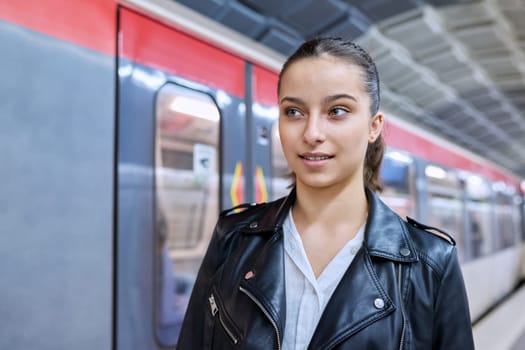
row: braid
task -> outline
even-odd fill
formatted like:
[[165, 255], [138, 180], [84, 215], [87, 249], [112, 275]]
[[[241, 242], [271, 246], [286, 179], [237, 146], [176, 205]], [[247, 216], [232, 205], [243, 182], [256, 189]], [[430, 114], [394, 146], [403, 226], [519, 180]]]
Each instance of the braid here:
[[369, 187], [373, 191], [381, 192], [383, 188], [382, 182], [380, 178], [380, 168], [382, 161], [385, 149], [385, 142], [381, 134], [374, 142], [369, 144], [366, 153], [365, 157], [364, 174], [364, 179], [365, 185]]

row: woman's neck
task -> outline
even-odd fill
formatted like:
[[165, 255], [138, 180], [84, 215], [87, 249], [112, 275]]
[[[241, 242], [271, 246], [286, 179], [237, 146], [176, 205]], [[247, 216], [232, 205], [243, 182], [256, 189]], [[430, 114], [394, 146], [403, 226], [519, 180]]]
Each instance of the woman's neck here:
[[292, 210], [293, 219], [302, 241], [305, 252], [314, 274], [317, 278], [347, 242], [355, 237], [361, 227], [366, 221], [368, 206], [365, 189], [362, 183], [342, 188], [314, 188], [298, 183], [296, 187], [297, 198]]
[[339, 230], [330, 230], [330, 228], [336, 229], [337, 227], [346, 226], [360, 227], [365, 222], [368, 211], [368, 206], [365, 189], [363, 183], [351, 184], [341, 188], [328, 187], [326, 188], [312, 188], [298, 183], [296, 189], [297, 198], [292, 212], [295, 220], [301, 224], [298, 226], [308, 227], [312, 225], [325, 227], [328, 232], [336, 232]]

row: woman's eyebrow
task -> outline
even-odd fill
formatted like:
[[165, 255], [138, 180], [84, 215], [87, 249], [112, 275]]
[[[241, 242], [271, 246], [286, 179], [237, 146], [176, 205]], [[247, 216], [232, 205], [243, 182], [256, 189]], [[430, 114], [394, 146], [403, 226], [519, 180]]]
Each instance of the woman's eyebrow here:
[[[357, 98], [351, 95], [342, 93], [344, 94], [337, 94], [328, 96], [323, 99], [324, 104], [325, 103], [329, 103], [339, 99], [350, 99], [356, 102], [358, 102]], [[305, 102], [299, 98], [296, 97], [286, 96], [280, 100], [280, 103], [286, 102], [290, 102], [295, 104], [304, 105], [305, 105]]]
[[294, 104], [298, 104], [304, 106], [305, 104], [305, 102], [299, 98], [295, 97], [285, 96], [280, 101], [280, 103], [286, 102], [290, 102]]
[[358, 102], [357, 98], [351, 95], [342, 93], [344, 94], [341, 94], [331, 95], [324, 98], [324, 103], [329, 103], [334, 101], [340, 99], [344, 98], [354, 100], [352, 101]]

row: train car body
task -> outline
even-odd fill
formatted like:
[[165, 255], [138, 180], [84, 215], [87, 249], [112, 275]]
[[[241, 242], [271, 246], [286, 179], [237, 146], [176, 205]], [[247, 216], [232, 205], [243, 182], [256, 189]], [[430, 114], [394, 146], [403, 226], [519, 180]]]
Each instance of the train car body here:
[[[169, 0], [81, 0], [69, 3], [56, 0], [43, 0], [36, 5], [13, 0], [0, 2], [0, 40], [4, 47], [0, 56], [2, 136], [0, 142], [4, 151], [0, 211], [3, 233], [0, 237], [0, 313], [4, 322], [0, 332], [0, 349], [141, 349], [174, 348], [189, 295], [219, 211], [244, 202], [261, 202], [276, 198], [288, 192], [287, 169], [277, 138], [276, 76], [283, 58], [259, 45]], [[525, 275], [523, 260], [523, 203], [519, 179], [486, 161], [407, 124], [385, 111], [389, 121], [385, 133], [389, 149], [382, 169], [385, 185], [384, 200], [399, 213], [443, 228], [456, 237], [472, 309], [472, 319], [476, 319], [514, 288]]]
[[115, 80], [116, 4], [106, 1], [77, 2], [45, 1], [38, 4], [33, 2], [1, 1], [0, 6], [0, 42], [3, 50], [0, 56], [1, 92], [0, 104], [2, 165], [0, 193], [1, 201], [0, 218], [2, 225], [0, 240], [0, 278], [1, 349], [72, 349], [109, 349], [112, 343], [114, 206], [115, 118], [116, 84]]

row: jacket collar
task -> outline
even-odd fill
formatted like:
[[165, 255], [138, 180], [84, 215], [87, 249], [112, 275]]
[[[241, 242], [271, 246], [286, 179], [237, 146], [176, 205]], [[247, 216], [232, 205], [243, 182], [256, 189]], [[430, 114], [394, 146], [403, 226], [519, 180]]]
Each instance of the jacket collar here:
[[[387, 206], [374, 192], [367, 188], [366, 192], [369, 210], [365, 233], [365, 246], [368, 252], [372, 256], [376, 256], [402, 262], [414, 262], [418, 260], [412, 240], [410, 238], [407, 228], [402, 219]], [[296, 192], [295, 186], [287, 196], [269, 204], [269, 208], [258, 218], [248, 224], [242, 231], [249, 234], [272, 234], [279, 232], [288, 213], [296, 199]]]
[[404, 262], [414, 262], [418, 260], [415, 250], [413, 242], [408, 233], [407, 227], [401, 218], [394, 212], [373, 192], [367, 188], [367, 195], [369, 207], [369, 211], [365, 234], [365, 245], [370, 255], [386, 258], [397, 261]]
[[271, 234], [279, 232], [282, 227], [284, 221], [296, 199], [296, 191], [294, 187], [288, 195], [277, 200], [263, 205], [268, 205], [267, 209], [261, 211], [261, 215], [246, 224], [241, 230], [244, 234]]

